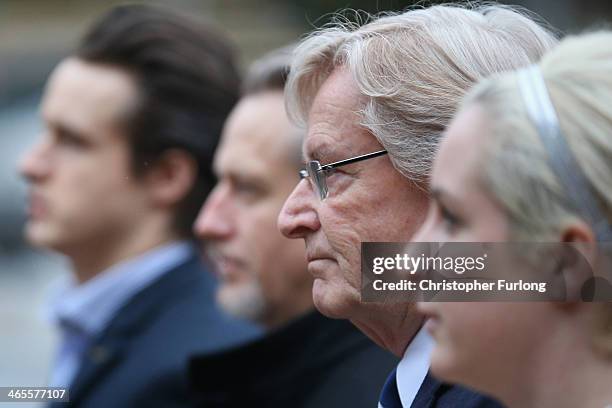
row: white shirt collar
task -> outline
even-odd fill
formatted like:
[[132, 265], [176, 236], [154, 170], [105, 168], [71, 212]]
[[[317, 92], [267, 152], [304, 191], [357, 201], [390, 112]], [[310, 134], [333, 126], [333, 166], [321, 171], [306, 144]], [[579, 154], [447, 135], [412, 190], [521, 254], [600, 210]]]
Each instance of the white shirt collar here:
[[398, 390], [401, 402], [404, 407], [410, 407], [416, 396], [427, 374], [430, 364], [430, 355], [434, 345], [433, 340], [425, 328], [421, 328], [407, 348], [402, 359], [399, 364], [396, 371], [396, 375]]

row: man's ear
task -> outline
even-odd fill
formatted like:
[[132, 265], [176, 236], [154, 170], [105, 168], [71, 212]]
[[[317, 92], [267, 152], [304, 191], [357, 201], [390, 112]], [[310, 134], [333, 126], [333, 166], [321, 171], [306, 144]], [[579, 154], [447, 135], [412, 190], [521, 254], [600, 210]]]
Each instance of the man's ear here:
[[161, 207], [168, 207], [173, 206], [182, 201], [192, 188], [197, 179], [198, 166], [196, 161], [192, 155], [185, 151], [180, 149], [170, 149], [163, 153], [148, 170], [145, 176], [149, 191], [155, 205]]

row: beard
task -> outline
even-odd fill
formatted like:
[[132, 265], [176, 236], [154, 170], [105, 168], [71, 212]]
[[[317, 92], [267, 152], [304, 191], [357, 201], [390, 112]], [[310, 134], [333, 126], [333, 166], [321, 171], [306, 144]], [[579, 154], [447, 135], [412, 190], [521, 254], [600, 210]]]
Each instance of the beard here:
[[260, 284], [256, 279], [243, 283], [232, 285], [222, 284], [219, 288], [216, 295], [217, 301], [221, 308], [230, 315], [238, 318], [261, 323], [267, 311], [267, 306], [264, 294]]

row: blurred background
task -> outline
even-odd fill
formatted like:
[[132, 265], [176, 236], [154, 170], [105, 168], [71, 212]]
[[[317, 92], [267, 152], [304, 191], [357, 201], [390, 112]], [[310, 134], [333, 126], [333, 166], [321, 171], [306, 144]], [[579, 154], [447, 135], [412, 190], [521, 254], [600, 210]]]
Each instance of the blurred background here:
[[[113, 5], [126, 2], [83, 0], [0, 0], [0, 386], [40, 386], [46, 384], [47, 371], [56, 339], [42, 312], [50, 286], [68, 270], [65, 260], [51, 254], [35, 251], [23, 242], [21, 234], [24, 217], [26, 187], [15, 170], [20, 155], [36, 140], [41, 128], [38, 116], [38, 104], [46, 78], [58, 61], [68, 54], [87, 26], [98, 16]], [[303, 34], [328, 21], [330, 13], [347, 7], [369, 11], [400, 10], [416, 2], [393, 0], [296, 0], [292, 1], [270, 0], [176, 0], [154, 2], [178, 9], [214, 22], [234, 41], [243, 67], [266, 51], [296, 40]], [[612, 2], [605, 0], [526, 0], [515, 2], [536, 12], [554, 26], [566, 33], [576, 32], [588, 27], [605, 25], [612, 17]], [[420, 1], [422, 5], [437, 3]]]

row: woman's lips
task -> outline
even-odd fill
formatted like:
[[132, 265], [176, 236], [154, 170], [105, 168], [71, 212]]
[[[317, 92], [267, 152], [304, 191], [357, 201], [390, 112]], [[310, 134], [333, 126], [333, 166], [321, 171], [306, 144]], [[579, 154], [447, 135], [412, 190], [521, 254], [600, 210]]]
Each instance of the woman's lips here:
[[417, 310], [424, 316], [425, 322], [424, 326], [427, 331], [433, 336], [438, 329], [440, 324], [440, 315], [436, 312], [435, 307], [433, 303], [423, 302], [417, 302]]
[[440, 323], [439, 318], [436, 316], [431, 316], [426, 318], [425, 325], [424, 324], [425, 329], [429, 332], [432, 337], [435, 337], [435, 333], [436, 333], [439, 327]]

